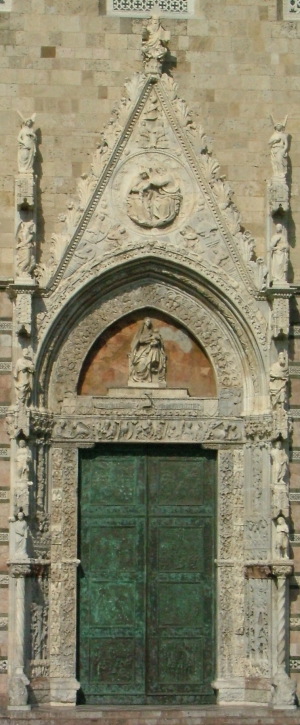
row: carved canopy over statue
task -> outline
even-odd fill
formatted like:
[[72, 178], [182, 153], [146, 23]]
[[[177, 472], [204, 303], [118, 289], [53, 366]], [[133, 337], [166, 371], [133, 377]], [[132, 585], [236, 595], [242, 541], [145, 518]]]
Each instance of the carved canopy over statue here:
[[133, 339], [129, 365], [129, 385], [141, 384], [150, 385], [156, 384], [160, 385], [165, 384], [166, 366], [166, 356], [161, 336], [158, 330], [153, 329], [152, 321], [147, 317], [142, 324], [140, 329]]
[[135, 179], [132, 186], [127, 199], [127, 209], [129, 217], [137, 224], [143, 227], [151, 228], [158, 227], [163, 227], [171, 223], [179, 213], [182, 196], [181, 196], [179, 184], [170, 172], [162, 168], [150, 169], [143, 169]]

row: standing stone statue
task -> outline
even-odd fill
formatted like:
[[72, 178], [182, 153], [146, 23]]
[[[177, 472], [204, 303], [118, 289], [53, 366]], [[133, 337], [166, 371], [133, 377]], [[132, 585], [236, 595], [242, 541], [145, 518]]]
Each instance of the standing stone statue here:
[[30, 450], [23, 438], [18, 443], [18, 447], [15, 459], [16, 465], [16, 478], [14, 488], [14, 501], [15, 513], [21, 508], [26, 517], [29, 513], [29, 487], [33, 484], [29, 479], [29, 464], [31, 463], [32, 457]]
[[16, 277], [29, 277], [33, 271], [35, 266], [35, 249], [34, 251], [35, 244], [34, 240], [35, 230], [35, 223], [31, 220], [28, 221], [21, 221], [17, 234], [16, 255]]
[[21, 481], [29, 481], [29, 464], [32, 458], [31, 453], [24, 439], [20, 439], [18, 443], [18, 448], [17, 453], [15, 459], [16, 463], [16, 467], [17, 479]]
[[288, 468], [289, 460], [286, 452], [283, 447], [281, 440], [277, 440], [275, 444], [270, 453], [272, 462], [272, 482], [273, 486], [282, 486], [286, 487], [286, 483], [285, 480], [287, 476], [288, 472]]
[[17, 519], [14, 525], [15, 539], [15, 552], [16, 556], [18, 556], [22, 558], [27, 557], [27, 547], [28, 527], [27, 523], [25, 519], [23, 511], [19, 511], [17, 515]]
[[160, 18], [154, 15], [150, 19], [147, 26], [143, 29], [142, 42], [142, 51], [146, 73], [156, 75], [160, 75], [162, 70], [162, 64], [167, 52], [167, 45], [170, 39], [170, 33], [164, 30], [160, 23]]
[[157, 385], [165, 383], [166, 367], [166, 357], [162, 339], [158, 330], [153, 329], [152, 321], [148, 318], [146, 318], [137, 334], [135, 336], [133, 341], [130, 355], [129, 384], [137, 383], [146, 385], [156, 383]]
[[275, 544], [276, 551], [276, 555], [280, 558], [289, 558], [288, 552], [289, 548], [289, 529], [284, 516], [279, 516], [276, 523], [276, 546]]
[[271, 120], [274, 127], [274, 131], [269, 140], [269, 144], [271, 152], [271, 160], [273, 172], [273, 177], [277, 179], [285, 179], [287, 172], [287, 161], [288, 139], [285, 129], [288, 116], [286, 116], [284, 122], [275, 122], [271, 115]]
[[36, 151], [36, 146], [37, 138], [33, 128], [34, 123], [36, 116], [35, 112], [30, 118], [25, 119], [20, 112], [18, 112], [22, 121], [22, 125], [18, 137], [18, 143], [19, 147], [18, 156], [18, 169], [19, 173], [33, 173], [33, 167]]
[[16, 393], [16, 396], [19, 403], [24, 405], [28, 404], [32, 389], [32, 380], [35, 369], [30, 348], [24, 348], [22, 356], [17, 361], [14, 372], [14, 377]]
[[276, 224], [276, 232], [271, 239], [271, 280], [274, 285], [287, 285], [287, 274], [288, 266], [289, 248], [285, 231], [282, 224]]
[[269, 389], [271, 401], [271, 405], [274, 411], [278, 408], [284, 408], [287, 400], [288, 369], [288, 365], [286, 355], [284, 351], [278, 353], [278, 358], [277, 362], [273, 363], [270, 368], [269, 379]]

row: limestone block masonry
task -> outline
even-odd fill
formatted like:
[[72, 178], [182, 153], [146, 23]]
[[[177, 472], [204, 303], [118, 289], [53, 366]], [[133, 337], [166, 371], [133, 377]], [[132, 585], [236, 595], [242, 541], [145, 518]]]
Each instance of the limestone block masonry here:
[[[119, 16], [101, 0], [78, 0], [75, 7], [67, 0], [13, 0], [0, 14], [2, 81], [0, 95], [3, 160], [1, 172], [0, 425], [0, 589], [0, 694], [11, 711], [28, 710], [35, 704], [75, 707], [80, 686], [77, 667], [78, 450], [102, 443], [191, 443], [216, 452], [218, 531], [217, 541], [216, 670], [212, 685], [218, 708], [253, 705], [294, 711], [300, 670], [299, 456], [300, 378], [299, 261], [297, 254], [299, 159], [297, 154], [299, 61], [297, 9], [270, 0], [265, 4], [194, 4], [193, 18]], [[136, 324], [136, 335], [121, 350], [124, 387], [105, 386], [101, 394], [80, 394], [81, 377], [94, 350], [121, 330], [125, 341], [129, 324]], [[167, 350], [171, 335], [200, 351], [216, 390], [202, 397], [188, 393], [187, 385], [169, 385], [168, 372], [176, 360]]]

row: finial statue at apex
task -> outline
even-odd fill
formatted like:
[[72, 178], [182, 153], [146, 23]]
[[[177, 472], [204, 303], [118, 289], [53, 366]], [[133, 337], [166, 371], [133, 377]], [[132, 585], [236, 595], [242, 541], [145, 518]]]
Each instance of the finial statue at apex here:
[[160, 76], [162, 72], [162, 63], [168, 51], [168, 47], [167, 46], [170, 39], [170, 33], [162, 28], [158, 15], [153, 15], [149, 20], [148, 25], [143, 29], [142, 40], [142, 50], [145, 73], [152, 76]]

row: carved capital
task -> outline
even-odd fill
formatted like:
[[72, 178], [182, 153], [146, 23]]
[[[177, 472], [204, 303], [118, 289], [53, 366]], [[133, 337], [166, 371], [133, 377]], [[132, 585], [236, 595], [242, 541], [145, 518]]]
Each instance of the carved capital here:
[[271, 415], [264, 415], [260, 416], [250, 416], [245, 418], [245, 434], [246, 438], [256, 442], [262, 441], [271, 440], [272, 436], [273, 428], [273, 419]]
[[281, 561], [277, 563], [273, 563], [271, 569], [272, 567], [272, 575], [277, 578], [282, 578], [291, 576], [293, 572], [294, 566], [294, 564], [292, 560], [287, 560], [285, 561]]
[[12, 578], [25, 577], [30, 576], [31, 574], [31, 564], [29, 558], [27, 561], [24, 557], [24, 561], [12, 561], [8, 562], [9, 569], [9, 573]]
[[39, 441], [46, 442], [50, 440], [51, 438], [53, 427], [53, 413], [45, 408], [30, 408], [30, 434], [34, 437]]

